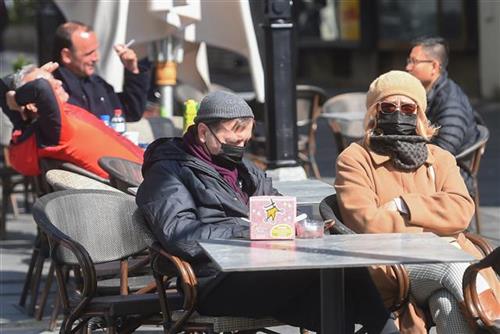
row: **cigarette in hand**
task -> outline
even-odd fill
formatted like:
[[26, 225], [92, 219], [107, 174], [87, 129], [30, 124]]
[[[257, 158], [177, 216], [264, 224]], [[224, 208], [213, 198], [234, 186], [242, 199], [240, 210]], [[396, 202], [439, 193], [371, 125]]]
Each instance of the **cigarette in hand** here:
[[135, 41], [135, 39], [131, 39], [128, 43], [125, 44], [125, 47], [128, 48], [132, 46]]

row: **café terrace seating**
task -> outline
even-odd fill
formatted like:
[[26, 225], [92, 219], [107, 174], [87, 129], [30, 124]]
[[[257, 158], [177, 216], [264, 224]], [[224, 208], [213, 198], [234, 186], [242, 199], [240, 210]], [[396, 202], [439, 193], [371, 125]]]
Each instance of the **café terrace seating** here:
[[[475, 265], [471, 265], [464, 275], [464, 294], [468, 311], [467, 317], [471, 321], [477, 322], [482, 319], [489, 319], [485, 327], [492, 328], [496, 325], [498, 329], [498, 324], [491, 320], [491, 314], [479, 311], [482, 309], [477, 298], [477, 293], [473, 293], [470, 287], [471, 285], [475, 289], [475, 280], [478, 270], [490, 266], [494, 263], [492, 259], [488, 257], [494, 251], [487, 241], [478, 235], [470, 233], [465, 233], [465, 235], [478, 249], [485, 257], [482, 261]], [[332, 194], [321, 201], [319, 208], [320, 214], [329, 228], [331, 234], [351, 234], [355, 232], [346, 226], [343, 222], [336, 194]], [[410, 283], [407, 271], [403, 265], [392, 265], [391, 267], [397, 279], [399, 288], [399, 292], [394, 304], [388, 309], [392, 312], [398, 313], [409, 299]], [[500, 305], [496, 305], [496, 310], [499, 311]], [[430, 315], [426, 320], [430, 320]], [[498, 259], [498, 253], [495, 258]]]
[[471, 175], [473, 183], [474, 193], [473, 199], [475, 206], [475, 212], [474, 216], [476, 227], [476, 231], [479, 235], [481, 232], [479, 212], [480, 207], [479, 202], [480, 198], [478, 184], [478, 176], [481, 159], [485, 151], [489, 136], [489, 131], [487, 127], [483, 125], [478, 125], [479, 133], [480, 134], [478, 140], [471, 146], [456, 155], [457, 164]]
[[[88, 322], [97, 323], [111, 331], [130, 331], [145, 323], [163, 324], [165, 333], [176, 333], [183, 331], [212, 333], [259, 329], [268, 333], [276, 333], [264, 328], [282, 324], [273, 319], [255, 319], [239, 317], [224, 317], [202, 316], [196, 313], [194, 309], [197, 297], [197, 280], [191, 267], [188, 263], [166, 251], [158, 243], [152, 244], [153, 238], [136, 205], [133, 197], [123, 193], [99, 190], [65, 190], [48, 194], [39, 199], [34, 207], [34, 219], [49, 241], [51, 258], [54, 264], [59, 290], [60, 299], [65, 316], [60, 333], [67, 333], [85, 328]], [[151, 253], [151, 265], [155, 278], [158, 293], [132, 293], [128, 286], [130, 278], [124, 263], [124, 270], [120, 270], [120, 290], [115, 294], [98, 294], [99, 283], [96, 273], [97, 265], [115, 261], [126, 263], [130, 256], [142, 253], [148, 246]], [[69, 268], [74, 271], [74, 277], [69, 277]]]

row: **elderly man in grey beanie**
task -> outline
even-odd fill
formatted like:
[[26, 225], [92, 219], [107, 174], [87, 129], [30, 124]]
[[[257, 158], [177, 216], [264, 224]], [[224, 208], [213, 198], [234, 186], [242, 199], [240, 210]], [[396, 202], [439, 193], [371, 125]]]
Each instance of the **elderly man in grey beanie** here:
[[[231, 273], [221, 273], [202, 251], [196, 241], [217, 238], [247, 238], [249, 231], [249, 196], [279, 195], [273, 187], [270, 179], [252, 163], [243, 158], [246, 146], [251, 138], [254, 121], [253, 111], [241, 97], [225, 92], [215, 92], [206, 96], [202, 101], [195, 121], [182, 138], [163, 138], [151, 143], [145, 154], [143, 169], [144, 180], [138, 190], [136, 201], [154, 234], [163, 247], [191, 264], [198, 278], [199, 295], [196, 307], [198, 312], [203, 315], [260, 317], [269, 316], [289, 324], [318, 331], [320, 322], [320, 288], [318, 271]], [[376, 290], [366, 269], [346, 269], [346, 328], [353, 331], [355, 322], [364, 324], [369, 333], [393, 333], [397, 331]]]

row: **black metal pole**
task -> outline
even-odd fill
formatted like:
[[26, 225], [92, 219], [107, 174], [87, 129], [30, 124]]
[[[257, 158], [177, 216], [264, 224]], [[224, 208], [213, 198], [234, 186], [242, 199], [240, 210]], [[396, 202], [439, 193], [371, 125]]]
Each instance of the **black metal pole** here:
[[53, 48], [55, 33], [56, 30], [59, 25], [65, 22], [65, 18], [55, 3], [51, 0], [40, 0], [37, 4], [36, 25], [37, 25], [38, 51], [38, 63], [40, 66], [49, 61], [57, 61], [53, 57]]
[[273, 169], [283, 167], [290, 167], [297, 166], [297, 156], [296, 97], [295, 78], [292, 47], [293, 39], [292, 2], [288, 0], [266, 0], [265, 13], [266, 21], [264, 25], [265, 37], [265, 54], [266, 66], [265, 70], [266, 112], [266, 128], [268, 168]]

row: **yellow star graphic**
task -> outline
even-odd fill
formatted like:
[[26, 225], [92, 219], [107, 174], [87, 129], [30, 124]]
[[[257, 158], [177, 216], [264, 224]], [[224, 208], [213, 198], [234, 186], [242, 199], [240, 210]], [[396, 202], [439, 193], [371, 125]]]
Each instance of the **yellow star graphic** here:
[[266, 221], [269, 221], [270, 218], [273, 222], [276, 218], [277, 213], [281, 211], [271, 199], [271, 204], [266, 207], [265, 206], [266, 214]]

